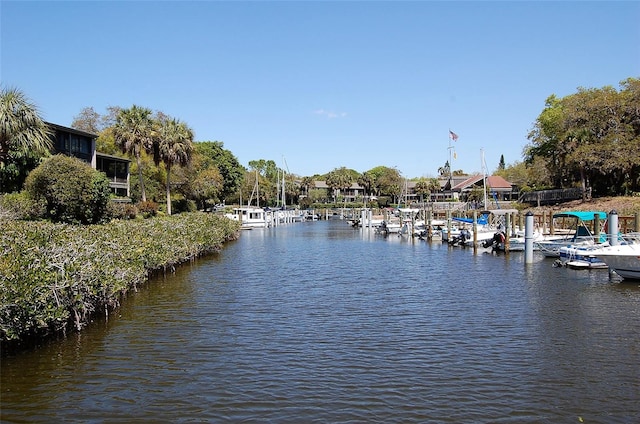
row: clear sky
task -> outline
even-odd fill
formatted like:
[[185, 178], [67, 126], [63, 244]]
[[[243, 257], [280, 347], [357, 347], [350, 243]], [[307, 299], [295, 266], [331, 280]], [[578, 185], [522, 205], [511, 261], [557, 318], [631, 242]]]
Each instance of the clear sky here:
[[363, 172], [380, 165], [397, 168], [406, 178], [435, 176], [449, 158], [449, 129], [458, 135], [452, 167], [469, 173], [481, 171], [482, 150], [490, 173], [503, 155], [507, 164], [521, 160], [528, 133], [549, 95], [566, 96], [582, 88], [616, 87], [628, 77], [640, 78], [640, 2], [400, 1], [84, 1], [0, 1], [1, 28], [0, 79], [3, 86], [20, 88], [39, 108], [45, 120], [68, 126], [83, 108], [90, 106], [103, 115], [108, 106], [128, 107], [135, 104], [179, 118], [193, 128], [197, 141], [221, 141], [246, 167], [251, 160], [268, 159], [300, 176], [322, 174], [343, 166]]

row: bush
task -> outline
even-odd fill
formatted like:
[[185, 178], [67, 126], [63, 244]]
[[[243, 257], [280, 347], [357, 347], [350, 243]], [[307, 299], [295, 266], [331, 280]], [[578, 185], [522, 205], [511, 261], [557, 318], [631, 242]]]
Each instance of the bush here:
[[146, 218], [152, 217], [157, 215], [159, 208], [158, 203], [151, 201], [141, 201], [136, 205], [139, 212]]
[[105, 218], [110, 197], [109, 181], [104, 173], [95, 170], [85, 163], [78, 159], [61, 155], [55, 155], [45, 161], [29, 174], [25, 183], [25, 190], [32, 199], [37, 202], [43, 202], [46, 206], [45, 217], [55, 222], [60, 222], [80, 224], [88, 224], [101, 222]]
[[241, 223], [216, 215], [197, 212], [137, 221], [116, 220], [106, 224], [82, 226], [45, 222], [7, 221], [0, 232], [0, 296], [0, 350], [5, 351], [2, 343], [23, 339], [30, 335], [44, 335], [74, 328], [79, 330], [86, 325], [94, 314], [117, 307], [121, 295], [143, 283], [153, 271], [172, 270], [179, 264], [219, 250], [225, 242], [237, 237]]
[[111, 201], [108, 205], [107, 209], [109, 218], [114, 219], [135, 219], [139, 212], [137, 207], [131, 203]]
[[25, 191], [1, 195], [0, 196], [0, 218], [23, 220], [28, 220], [40, 218], [44, 216], [46, 209], [46, 205], [42, 202], [35, 202]]
[[194, 212], [197, 211], [197, 207], [196, 203], [192, 200], [187, 199], [179, 199], [172, 201], [172, 213]]

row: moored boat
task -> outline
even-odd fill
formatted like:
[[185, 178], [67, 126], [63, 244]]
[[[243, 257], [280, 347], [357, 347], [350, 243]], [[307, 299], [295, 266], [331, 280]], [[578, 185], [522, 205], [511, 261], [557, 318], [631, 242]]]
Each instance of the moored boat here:
[[225, 214], [226, 217], [233, 220], [241, 222], [241, 229], [265, 228], [269, 227], [271, 223], [267, 213], [264, 209], [257, 207], [247, 206], [245, 207], [238, 207], [233, 209], [232, 213]]
[[640, 243], [631, 243], [605, 247], [594, 254], [607, 265], [609, 269], [617, 274], [624, 279], [640, 280]]
[[559, 258], [561, 248], [569, 245], [585, 247], [594, 245], [596, 241], [600, 241], [604, 242], [606, 239], [606, 235], [602, 233], [594, 235], [589, 228], [590, 222], [598, 218], [603, 226], [606, 223], [607, 213], [599, 211], [571, 211], [553, 214], [553, 219], [566, 218], [573, 220], [573, 224], [569, 232], [565, 235], [554, 239], [538, 241], [533, 243], [544, 256]]

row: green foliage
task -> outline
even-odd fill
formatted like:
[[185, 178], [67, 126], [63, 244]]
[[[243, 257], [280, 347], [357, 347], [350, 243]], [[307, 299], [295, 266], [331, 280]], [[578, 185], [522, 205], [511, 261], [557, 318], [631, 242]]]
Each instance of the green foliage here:
[[47, 152], [39, 152], [35, 150], [29, 150], [25, 151], [10, 151], [4, 165], [6, 166], [0, 167], [0, 193], [7, 193], [16, 192], [22, 190], [28, 173], [39, 165], [43, 159], [51, 155]]
[[70, 324], [77, 329], [82, 328], [96, 311], [116, 307], [119, 303], [120, 295], [143, 283], [151, 272], [159, 270], [171, 270], [174, 266], [202, 255], [219, 250], [225, 241], [235, 238], [239, 230], [239, 223], [214, 214], [191, 213], [145, 220], [118, 220], [102, 225], [79, 226], [42, 221], [32, 222], [3, 220], [0, 224], [3, 230], [0, 234], [0, 341], [17, 340], [31, 334], [36, 336], [68, 329]]
[[23, 92], [15, 88], [0, 87], [0, 169], [6, 165], [9, 157], [12, 153], [38, 152], [38, 154], [46, 155], [52, 146], [49, 129], [40, 116], [37, 106], [28, 99]]
[[223, 148], [223, 142], [214, 142], [206, 141], [195, 143], [195, 154], [200, 156], [202, 160], [201, 170], [211, 167], [216, 167], [223, 179], [223, 185], [221, 191], [218, 195], [219, 199], [223, 199], [237, 192], [241, 185], [244, 177], [245, 169], [238, 161], [236, 157], [228, 150]]
[[193, 200], [181, 198], [182, 199], [176, 199], [172, 201], [173, 212], [176, 213], [193, 212], [197, 211], [197, 205]]
[[545, 107], [537, 119], [528, 137], [530, 142], [525, 151], [526, 160], [529, 165], [536, 159], [542, 159], [549, 176], [548, 184], [557, 187], [568, 187], [591, 184], [594, 195], [607, 195], [622, 194], [640, 189], [640, 150], [638, 146], [640, 142], [640, 79], [629, 78], [621, 83], [620, 91], [608, 86], [598, 89], [579, 88], [577, 92], [562, 98], [551, 96], [547, 99]]
[[110, 196], [109, 181], [104, 174], [93, 169], [87, 164], [78, 159], [61, 155], [55, 155], [45, 161], [29, 174], [25, 184], [25, 188], [30, 197], [37, 202], [42, 202], [46, 204], [46, 210], [45, 217], [55, 222], [77, 223], [81, 224], [98, 223], [105, 217]]
[[22, 191], [23, 192], [16, 192], [3, 195], [0, 195], [0, 218], [6, 218], [18, 220], [28, 220], [43, 217], [46, 211], [46, 206], [44, 203], [34, 201], [26, 192]]
[[112, 219], [134, 219], [139, 212], [138, 208], [134, 204], [127, 202], [120, 202], [112, 201], [108, 203], [107, 212], [107, 216]]

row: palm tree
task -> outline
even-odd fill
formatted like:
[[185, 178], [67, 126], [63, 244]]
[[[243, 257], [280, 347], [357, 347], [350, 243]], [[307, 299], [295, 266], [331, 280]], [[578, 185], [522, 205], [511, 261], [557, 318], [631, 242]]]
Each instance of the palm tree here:
[[162, 161], [165, 165], [167, 173], [166, 182], [166, 192], [167, 214], [171, 216], [170, 179], [170, 173], [172, 165], [186, 165], [190, 161], [193, 150], [193, 145], [194, 133], [185, 123], [173, 118], [161, 119], [157, 143], [154, 147], [154, 159], [157, 165]]
[[0, 88], [0, 169], [4, 168], [11, 152], [26, 153], [30, 151], [45, 154], [49, 152], [52, 147], [49, 128], [39, 115], [37, 107], [27, 99], [21, 91], [15, 88]]
[[307, 176], [302, 178], [300, 184], [300, 188], [304, 190], [304, 193], [307, 197], [309, 194], [309, 189], [315, 187], [315, 181], [313, 177]]
[[118, 114], [114, 130], [114, 136], [116, 143], [124, 153], [133, 154], [136, 159], [140, 185], [142, 202], [146, 202], [146, 196], [143, 179], [141, 156], [144, 151], [150, 151], [153, 145], [155, 130], [154, 121], [152, 118], [152, 110], [134, 105], [130, 108], [121, 110]]

